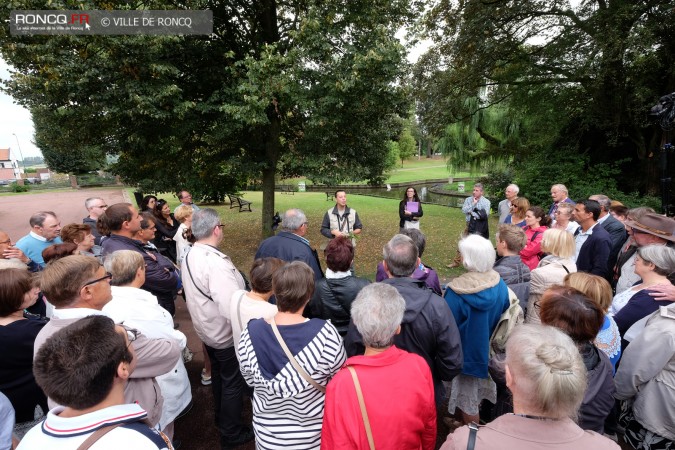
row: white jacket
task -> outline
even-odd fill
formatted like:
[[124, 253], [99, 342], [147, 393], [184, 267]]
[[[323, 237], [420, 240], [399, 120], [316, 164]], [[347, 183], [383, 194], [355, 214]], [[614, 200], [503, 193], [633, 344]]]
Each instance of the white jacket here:
[[[137, 288], [112, 286], [112, 300], [104, 306], [103, 312], [117, 323], [123, 322], [126, 326], [139, 330], [149, 338], [166, 338], [175, 340], [182, 350], [188, 341], [182, 332], [175, 330], [172, 315], [158, 304], [156, 297], [147, 291]], [[175, 367], [170, 372], [155, 378], [161, 389], [164, 401], [160, 423], [162, 429], [174, 420], [188, 405], [192, 399], [190, 384], [182, 358], [179, 358]]]

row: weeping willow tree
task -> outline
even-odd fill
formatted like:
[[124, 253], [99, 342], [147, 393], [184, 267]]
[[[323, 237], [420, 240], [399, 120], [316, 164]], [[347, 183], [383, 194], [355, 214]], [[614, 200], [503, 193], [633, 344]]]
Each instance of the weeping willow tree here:
[[464, 109], [473, 113], [467, 115], [461, 120], [447, 126], [437, 143], [437, 148], [443, 155], [448, 157], [448, 167], [451, 172], [461, 170], [469, 169], [472, 173], [483, 172], [490, 169], [503, 168], [514, 160], [522, 149], [521, 139], [524, 121], [507, 106], [502, 104], [484, 107], [480, 97], [469, 97], [464, 102]]

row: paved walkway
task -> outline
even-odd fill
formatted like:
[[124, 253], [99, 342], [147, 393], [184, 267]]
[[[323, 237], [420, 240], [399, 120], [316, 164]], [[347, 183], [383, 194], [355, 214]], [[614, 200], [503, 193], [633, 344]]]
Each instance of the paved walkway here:
[[67, 191], [60, 190], [53, 192], [47, 191], [22, 195], [0, 196], [0, 230], [4, 231], [9, 234], [10, 238], [15, 242], [30, 231], [29, 219], [32, 214], [38, 211], [45, 210], [55, 212], [60, 220], [62, 226], [71, 223], [82, 223], [82, 219], [88, 215], [84, 205], [86, 199], [92, 197], [101, 197], [110, 205], [117, 203], [130, 201], [124, 189], [120, 188], [92, 188]]

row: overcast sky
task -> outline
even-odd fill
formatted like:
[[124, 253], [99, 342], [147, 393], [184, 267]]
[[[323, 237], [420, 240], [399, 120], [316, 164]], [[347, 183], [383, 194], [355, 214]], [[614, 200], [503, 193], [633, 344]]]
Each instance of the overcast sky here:
[[[32, 142], [34, 135], [34, 131], [32, 119], [28, 110], [14, 103], [13, 98], [0, 91], [0, 148], [11, 148], [12, 152], [16, 152], [16, 156], [12, 155], [17, 159], [21, 159], [18, 151], [19, 147], [24, 157], [33, 156], [41, 156], [40, 152]], [[4, 60], [0, 59], [0, 77], [3, 81], [9, 79], [9, 69], [7, 64]], [[17, 146], [17, 137], [19, 144]]]

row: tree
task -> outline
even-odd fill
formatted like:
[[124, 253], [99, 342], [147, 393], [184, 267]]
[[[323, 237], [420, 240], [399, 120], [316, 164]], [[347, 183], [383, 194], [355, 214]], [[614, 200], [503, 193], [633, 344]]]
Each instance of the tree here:
[[[518, 146], [507, 149], [513, 156], [544, 151], [558, 151], [553, 142], [572, 143], [572, 151], [582, 157], [588, 156], [590, 166], [624, 160], [621, 187], [628, 190], [638, 187], [645, 191], [651, 164], [650, 152], [658, 147], [660, 132], [646, 122], [646, 112], [662, 93], [671, 92], [675, 86], [675, 46], [672, 37], [675, 26], [675, 12], [670, 1], [585, 0], [573, 8], [567, 0], [543, 0], [531, 1], [499, 0], [487, 2], [480, 0], [455, 1], [437, 0], [431, 5], [424, 21], [428, 35], [434, 40], [434, 45], [414, 69], [420, 115], [425, 125], [438, 134], [450, 123], [460, 123], [494, 105], [501, 105], [523, 120], [523, 137]], [[464, 100], [480, 97], [480, 102], [469, 105]]]
[[401, 160], [401, 165], [403, 165], [403, 161], [414, 156], [417, 152], [417, 146], [415, 140], [412, 135], [409, 127], [404, 127], [399, 136], [398, 144], [399, 156]]
[[[404, 51], [394, 35], [399, 25], [410, 19], [409, 0], [359, 2], [290, 0], [286, 1], [262, 0], [244, 5], [238, 1], [189, 0], [181, 4], [190, 9], [212, 9], [214, 16], [214, 34], [201, 37], [171, 36], [39, 36], [19, 37], [3, 36], [0, 52], [17, 70], [5, 89], [16, 99], [33, 110], [44, 108], [77, 118], [81, 127], [92, 129], [85, 146], [104, 154], [120, 156], [110, 169], [129, 180], [155, 190], [174, 190], [181, 186], [216, 201], [253, 179], [263, 181], [263, 235], [270, 234], [274, 203], [274, 177], [305, 174], [315, 181], [382, 180], [389, 148], [387, 142], [401, 132], [394, 116], [408, 109], [408, 98], [403, 87], [405, 74]], [[5, 9], [49, 9], [48, 1], [23, 1], [6, 5]], [[61, 2], [64, 8], [99, 9], [108, 4], [99, 0], [89, 0], [82, 3]], [[121, 6], [128, 8], [165, 9], [166, 3], [149, 0]], [[50, 128], [60, 126], [51, 114]]]

